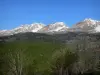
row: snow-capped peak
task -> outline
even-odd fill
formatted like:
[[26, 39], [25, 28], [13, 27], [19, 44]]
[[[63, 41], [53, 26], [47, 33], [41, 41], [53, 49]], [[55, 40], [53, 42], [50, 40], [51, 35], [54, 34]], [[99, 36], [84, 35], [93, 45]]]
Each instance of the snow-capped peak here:
[[68, 28], [65, 24], [64, 22], [55, 22], [57, 23], [53, 23], [46, 26], [39, 31], [46, 32], [54, 32], [63, 31], [67, 29]]
[[92, 24], [97, 24], [95, 23], [99, 21], [95, 20], [94, 20], [90, 18], [87, 18], [83, 21], [86, 22], [89, 24], [89, 23]]
[[85, 18], [84, 21], [92, 21], [92, 19], [90, 18]]
[[44, 24], [40, 23], [34, 23], [32, 24], [31, 25], [32, 29], [33, 28], [32, 32], [36, 32], [45, 26]]
[[65, 23], [63, 22], [57, 22], [52, 24], [59, 25], [65, 25]]
[[66, 24], [63, 22], [57, 22], [55, 23], [50, 24], [47, 26], [52, 27], [66, 27]]
[[84, 21], [79, 22], [73, 26], [74, 31], [80, 31], [87, 32], [93, 30], [99, 25], [100, 25], [100, 21], [94, 20], [90, 18], [87, 18], [83, 20]]
[[66, 27], [67, 28], [64, 22], [57, 22], [49, 25], [49, 30], [52, 31], [57, 31], [61, 30], [61, 29]]
[[45, 26], [43, 25], [45, 24], [39, 23], [32, 23], [34, 24], [29, 24], [21, 25], [21, 26], [16, 28], [12, 30], [14, 33], [27, 32], [36, 32]]

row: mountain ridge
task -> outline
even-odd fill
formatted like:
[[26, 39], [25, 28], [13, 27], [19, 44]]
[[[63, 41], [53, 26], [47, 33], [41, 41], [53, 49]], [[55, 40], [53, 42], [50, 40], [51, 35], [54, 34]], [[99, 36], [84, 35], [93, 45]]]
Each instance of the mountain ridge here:
[[22, 25], [16, 28], [9, 30], [0, 30], [0, 36], [7, 35], [11, 35], [19, 33], [31, 32], [36, 33], [53, 33], [58, 32], [56, 33], [63, 32], [84, 32], [95, 33], [100, 32], [100, 21], [94, 20], [90, 18], [88, 18], [84, 19], [84, 20], [79, 22], [75, 24], [71, 27], [67, 27], [69, 26], [67, 25], [63, 22], [57, 22], [50, 24], [46, 25], [42, 23], [38, 23], [28, 24]]

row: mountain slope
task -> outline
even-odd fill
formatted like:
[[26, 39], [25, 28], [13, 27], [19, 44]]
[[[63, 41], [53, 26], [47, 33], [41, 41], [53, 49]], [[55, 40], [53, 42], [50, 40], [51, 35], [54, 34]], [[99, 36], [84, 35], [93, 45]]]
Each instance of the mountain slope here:
[[36, 32], [45, 26], [43, 25], [45, 24], [39, 23], [34, 23], [30, 25], [27, 25], [29, 24], [23, 25], [21, 26], [12, 30], [14, 34], [15, 33], [26, 32]]
[[69, 28], [62, 22], [55, 22], [57, 23], [50, 24], [44, 27], [39, 31], [41, 32], [58, 32], [65, 31]]
[[[86, 20], [76, 23], [78, 24], [73, 25], [73, 28], [72, 26], [71, 30], [76, 31], [89, 32], [96, 30], [96, 27], [100, 26], [100, 21], [94, 20], [93, 20], [89, 18], [90, 19], [84, 19]], [[97, 30], [96, 32], [98, 32]]]

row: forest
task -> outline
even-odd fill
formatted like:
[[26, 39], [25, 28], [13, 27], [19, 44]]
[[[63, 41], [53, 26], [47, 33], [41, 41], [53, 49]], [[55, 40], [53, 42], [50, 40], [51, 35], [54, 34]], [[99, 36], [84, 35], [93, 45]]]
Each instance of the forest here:
[[[79, 36], [78, 35], [73, 36], [74, 37], [76, 36], [76, 38], [72, 39], [67, 34], [66, 34], [69, 38], [66, 42], [66, 43], [62, 41], [58, 41], [56, 38], [56, 42], [54, 38], [50, 39], [51, 37], [52, 36], [47, 36], [41, 35], [42, 37], [39, 38], [40, 34], [37, 40], [30, 40], [31, 39], [27, 38], [29, 40], [25, 40], [26, 38], [25, 37], [27, 36], [23, 36], [21, 35], [19, 39], [18, 35], [20, 34], [18, 34], [16, 40], [11, 41], [11, 37], [12, 39], [16, 37], [15, 35], [10, 37], [10, 41], [8, 41], [9, 38], [1, 39], [4, 41], [0, 42], [0, 75], [100, 75], [100, 41], [98, 37], [100, 37], [100, 36], [89, 35], [89, 36], [86, 35], [82, 36], [83, 34]], [[63, 35], [59, 35], [53, 36], [57, 38], [59, 36], [61, 40], [61, 36], [63, 41], [65, 37], [64, 33]], [[25, 38], [24, 40], [22, 39], [23, 37]], [[44, 37], [48, 37], [49, 38], [44, 38]], [[28, 36], [26, 37], [29, 37], [29, 33]], [[35, 37], [37, 37], [36, 34]], [[33, 38], [33, 36], [30, 37]], [[6, 41], [3, 40], [7, 39], [6, 40]], [[27, 34], [23, 34], [25, 35]], [[39, 39], [41, 38], [41, 40]]]

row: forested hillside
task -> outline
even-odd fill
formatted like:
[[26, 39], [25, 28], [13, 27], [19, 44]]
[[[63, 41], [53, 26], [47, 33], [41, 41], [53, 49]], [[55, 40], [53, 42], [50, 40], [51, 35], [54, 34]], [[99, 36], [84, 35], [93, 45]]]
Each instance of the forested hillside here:
[[0, 75], [100, 75], [100, 33], [95, 33], [97, 34], [92, 33], [74, 32], [67, 32], [69, 33], [57, 34], [51, 34], [33, 33], [21, 33], [9, 36], [4, 36], [0, 37]]

